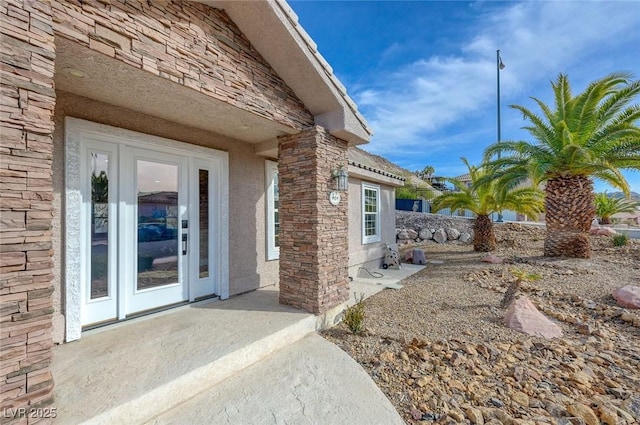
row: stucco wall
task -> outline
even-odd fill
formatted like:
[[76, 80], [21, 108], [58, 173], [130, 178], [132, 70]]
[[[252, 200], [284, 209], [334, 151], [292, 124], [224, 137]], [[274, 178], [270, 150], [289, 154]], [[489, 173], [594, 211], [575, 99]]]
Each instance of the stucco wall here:
[[365, 182], [380, 186], [381, 226], [381, 242], [362, 244], [362, 184], [365, 180], [349, 177], [349, 208], [348, 212], [349, 228], [349, 276], [356, 277], [359, 267], [364, 266], [370, 269], [377, 269], [381, 266], [386, 244], [392, 244], [396, 243], [395, 220], [395, 191], [393, 187], [374, 182]]
[[264, 158], [254, 154], [252, 145], [202, 130], [189, 127], [64, 92], [57, 92], [55, 116], [53, 173], [54, 197], [53, 241], [54, 249], [54, 342], [62, 342], [64, 337], [64, 313], [63, 306], [64, 292], [63, 259], [64, 251], [64, 117], [69, 116], [187, 143], [223, 150], [229, 152], [229, 188], [230, 198], [229, 253], [230, 295], [278, 283], [278, 263], [265, 261], [265, 163]]

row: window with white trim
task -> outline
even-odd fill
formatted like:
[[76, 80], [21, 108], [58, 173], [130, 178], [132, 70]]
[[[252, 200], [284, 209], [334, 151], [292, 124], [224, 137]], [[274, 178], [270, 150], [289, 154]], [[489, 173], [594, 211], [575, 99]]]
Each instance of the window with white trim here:
[[267, 160], [265, 164], [266, 200], [266, 212], [267, 224], [266, 226], [267, 260], [272, 260], [279, 259], [279, 255], [280, 251], [279, 246], [279, 200], [278, 177], [278, 166], [277, 162]]
[[366, 183], [362, 183], [362, 243], [365, 244], [381, 241], [380, 228], [380, 188], [379, 186]]

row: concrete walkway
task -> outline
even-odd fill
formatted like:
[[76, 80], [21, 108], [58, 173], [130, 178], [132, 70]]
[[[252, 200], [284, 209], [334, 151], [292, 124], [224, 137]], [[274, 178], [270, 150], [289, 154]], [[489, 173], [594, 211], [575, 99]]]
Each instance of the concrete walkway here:
[[[278, 290], [272, 287], [233, 297], [226, 301], [213, 301], [194, 304], [84, 333], [80, 340], [55, 347], [52, 366], [57, 424], [127, 425], [136, 424], [312, 424], [402, 424], [402, 420], [362, 367], [341, 350], [315, 333], [319, 329], [332, 325], [342, 311], [341, 307], [319, 317], [278, 303]], [[377, 270], [383, 277], [354, 279], [350, 286], [352, 305], [354, 292], [369, 296], [420, 270], [421, 266], [408, 265], [399, 270]]]
[[301, 425], [348, 425], [359, 424], [400, 425], [404, 422], [391, 403], [373, 382], [365, 370], [343, 351], [317, 334], [311, 334], [301, 340], [277, 352], [177, 407], [149, 421], [146, 425], [173, 425], [196, 424], [234, 425], [243, 424], [265, 425], [269, 424], [280, 425], [290, 424]]

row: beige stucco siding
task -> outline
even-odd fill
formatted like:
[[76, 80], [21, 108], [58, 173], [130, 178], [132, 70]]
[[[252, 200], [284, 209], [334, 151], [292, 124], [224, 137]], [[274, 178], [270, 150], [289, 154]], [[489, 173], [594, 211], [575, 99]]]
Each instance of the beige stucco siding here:
[[189, 127], [64, 92], [57, 92], [55, 118], [53, 176], [55, 215], [53, 221], [54, 279], [54, 340], [61, 343], [64, 337], [64, 279], [63, 270], [65, 245], [64, 234], [64, 118], [68, 116], [187, 143], [218, 149], [229, 153], [229, 218], [229, 253], [230, 295], [236, 294], [278, 283], [278, 262], [265, 262], [265, 185], [264, 158], [254, 154], [252, 145], [202, 130]]
[[[366, 181], [358, 178], [349, 177], [349, 208], [348, 212], [349, 228], [349, 276], [356, 277], [359, 267], [364, 266], [371, 270], [377, 269], [381, 266], [386, 244], [395, 244], [395, 188], [386, 185], [370, 181]], [[364, 182], [379, 186], [380, 190], [381, 226], [381, 242], [362, 244], [362, 182]]]

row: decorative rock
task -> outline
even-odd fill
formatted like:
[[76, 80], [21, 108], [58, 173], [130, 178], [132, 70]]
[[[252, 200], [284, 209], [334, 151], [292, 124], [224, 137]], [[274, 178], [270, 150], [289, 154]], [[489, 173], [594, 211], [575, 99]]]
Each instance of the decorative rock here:
[[556, 423], [559, 425], [585, 425], [585, 421], [581, 418], [575, 417], [563, 417]]
[[545, 410], [554, 417], [558, 417], [568, 416], [569, 414], [565, 408], [557, 404], [550, 401], [545, 402]]
[[460, 241], [464, 243], [467, 243], [471, 241], [472, 237], [469, 233], [465, 232], [464, 232], [462, 233], [461, 233], [459, 238], [457, 239]]
[[440, 228], [433, 234], [433, 238], [436, 242], [440, 243], [444, 243], [446, 242], [448, 238], [447, 234], [444, 229]]
[[504, 261], [502, 259], [492, 254], [490, 254], [487, 256], [482, 258], [481, 260], [482, 262], [486, 262], [494, 264], [500, 264]]
[[407, 263], [413, 263], [413, 250], [410, 250], [405, 253], [403, 261]]
[[460, 233], [457, 229], [453, 228], [447, 228], [446, 230], [447, 236], [449, 240], [456, 240], [460, 237]]
[[606, 425], [618, 425], [618, 416], [614, 410], [608, 406], [602, 405], [598, 407], [597, 412], [601, 422]]
[[562, 336], [562, 331], [559, 326], [555, 324], [538, 311], [534, 304], [526, 297], [522, 297], [514, 300], [507, 310], [505, 317], [505, 324], [511, 329], [530, 335], [539, 336], [550, 339]]
[[577, 417], [582, 418], [587, 425], [600, 425], [600, 422], [598, 418], [591, 408], [583, 404], [579, 403], [575, 403], [567, 406], [567, 411], [573, 415]]
[[512, 400], [518, 404], [526, 408], [530, 407], [529, 406], [529, 399], [528, 395], [520, 391], [515, 391], [511, 396]]
[[478, 409], [468, 406], [465, 412], [468, 418], [471, 422], [472, 424], [479, 425], [484, 425], [484, 419], [481, 411]]
[[422, 413], [420, 410], [413, 408], [411, 410], [410, 408], [410, 413], [413, 419], [416, 420], [420, 420], [422, 417]]
[[640, 287], [638, 286], [627, 285], [614, 291], [612, 295], [616, 300], [618, 304], [623, 307], [636, 309], [640, 309]]
[[595, 227], [591, 228], [590, 233], [591, 235], [595, 235], [610, 236], [618, 234], [615, 230], [609, 227]]
[[411, 229], [403, 229], [397, 234], [397, 238], [400, 240], [413, 240], [417, 238], [418, 234], [415, 230]]
[[384, 351], [386, 352], [382, 352], [379, 357], [381, 361], [389, 363], [394, 361], [395, 359], [395, 354], [389, 351]]
[[621, 408], [630, 413], [634, 417], [637, 422], [640, 422], [640, 397], [636, 397], [632, 396], [632, 397], [626, 400], [621, 403]]
[[419, 232], [418, 237], [423, 240], [428, 240], [433, 238], [433, 232], [429, 231], [431, 230], [426, 228], [424, 229], [423, 229]]
[[618, 407], [615, 407], [618, 416], [620, 416], [627, 424], [631, 424], [635, 421], [633, 417], [630, 413], [623, 409]]

